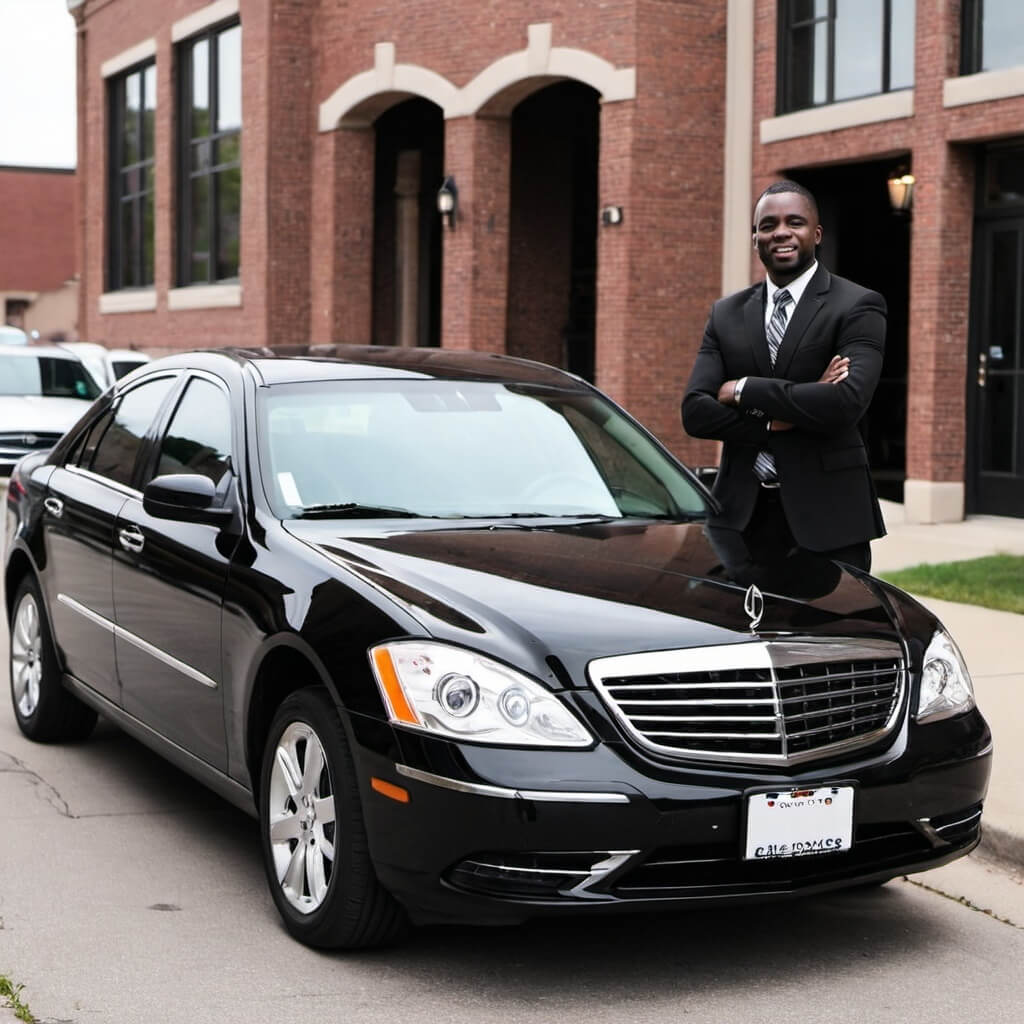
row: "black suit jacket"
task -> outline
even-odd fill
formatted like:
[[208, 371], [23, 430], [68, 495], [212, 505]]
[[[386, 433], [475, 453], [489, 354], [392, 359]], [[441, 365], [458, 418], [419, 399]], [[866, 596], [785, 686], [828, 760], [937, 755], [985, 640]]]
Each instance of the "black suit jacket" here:
[[[858, 425], [870, 403], [881, 372], [886, 326], [886, 306], [883, 296], [835, 275], [819, 264], [790, 320], [773, 369], [770, 361], [764, 325], [766, 288], [763, 282], [714, 303], [682, 404], [683, 426], [691, 436], [724, 441], [720, 467], [714, 490], [723, 510], [710, 524], [741, 530], [748, 524], [760, 489], [752, 464], [759, 449], [773, 452], [780, 483], [780, 498], [794, 538], [804, 549], [824, 551], [866, 541], [886, 533], [869, 471], [866, 450]], [[837, 354], [850, 357], [850, 376], [839, 384], [817, 383], [832, 357]], [[724, 381], [747, 377], [739, 407], [722, 405], [716, 397]], [[792, 422], [793, 430], [770, 432], [769, 420]]]

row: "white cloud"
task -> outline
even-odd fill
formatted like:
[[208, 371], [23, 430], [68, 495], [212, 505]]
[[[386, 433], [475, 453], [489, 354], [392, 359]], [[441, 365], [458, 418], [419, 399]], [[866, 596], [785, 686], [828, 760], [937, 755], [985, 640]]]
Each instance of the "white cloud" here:
[[76, 163], [76, 37], [74, 20], [68, 12], [66, 0], [0, 0], [0, 165], [56, 167], [74, 167]]

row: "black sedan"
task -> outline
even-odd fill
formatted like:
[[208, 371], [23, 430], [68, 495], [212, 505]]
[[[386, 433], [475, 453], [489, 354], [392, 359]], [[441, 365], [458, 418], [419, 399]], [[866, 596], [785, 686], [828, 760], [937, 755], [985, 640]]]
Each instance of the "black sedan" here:
[[9, 481], [5, 577], [15, 718], [25, 735], [42, 742], [86, 737], [99, 712], [259, 819], [268, 884], [289, 932], [314, 947], [357, 947], [393, 941], [410, 922], [508, 923], [543, 914], [600, 913], [784, 897], [870, 883], [944, 864], [977, 845], [992, 744], [956, 645], [933, 615], [900, 591], [856, 570], [799, 553], [755, 552], [704, 524], [711, 497], [694, 476], [622, 410], [575, 376], [515, 359], [439, 349], [323, 348], [192, 353], [157, 360], [101, 397], [51, 453], [26, 456]]

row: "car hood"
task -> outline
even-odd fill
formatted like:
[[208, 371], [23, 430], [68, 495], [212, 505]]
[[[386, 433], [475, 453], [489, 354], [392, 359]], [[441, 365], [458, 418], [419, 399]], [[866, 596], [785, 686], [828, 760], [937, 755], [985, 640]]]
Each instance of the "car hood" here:
[[[700, 524], [598, 523], [545, 527], [410, 528], [384, 533], [332, 523], [290, 521], [286, 528], [334, 561], [373, 584], [417, 618], [432, 635], [487, 650], [514, 663], [522, 663], [525, 651], [542, 663], [550, 654], [578, 668], [594, 657], [642, 651], [745, 642], [773, 635], [895, 637], [897, 632], [888, 607], [873, 580], [812, 555], [782, 559], [769, 566], [753, 565], [735, 550], [736, 534], [717, 534]], [[754, 632], [746, 598], [752, 583], [763, 593], [763, 616]]]
[[82, 399], [45, 396], [0, 395], [0, 431], [39, 432], [65, 432], [76, 423], [92, 403]]

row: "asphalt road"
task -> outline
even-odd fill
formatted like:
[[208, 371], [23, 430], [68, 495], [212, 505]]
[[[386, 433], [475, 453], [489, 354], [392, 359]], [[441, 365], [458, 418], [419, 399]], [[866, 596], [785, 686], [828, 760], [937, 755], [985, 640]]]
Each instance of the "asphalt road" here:
[[6, 632], [0, 631], [0, 974], [25, 986], [21, 995], [39, 1021], [108, 1024], [257, 1024], [299, 1021], [541, 1024], [560, 1020], [630, 1024], [685, 1020], [694, 1024], [925, 1022], [968, 1019], [978, 1024], [1018, 1022], [1024, 1000], [1024, 885], [1009, 873], [973, 860], [880, 888], [776, 905], [615, 919], [537, 923], [509, 929], [439, 928], [421, 930], [398, 949], [358, 954], [320, 954], [292, 942], [280, 925], [262, 876], [255, 823], [104, 722], [84, 745], [32, 745], [17, 730], [8, 698]]

